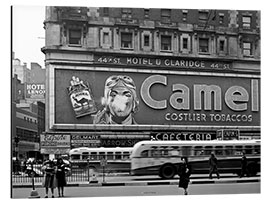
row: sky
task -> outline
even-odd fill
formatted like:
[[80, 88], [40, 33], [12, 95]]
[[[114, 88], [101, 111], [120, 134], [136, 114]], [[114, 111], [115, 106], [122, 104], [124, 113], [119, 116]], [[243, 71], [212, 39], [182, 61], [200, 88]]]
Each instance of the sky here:
[[27, 63], [27, 67], [30, 68], [30, 63], [35, 62], [44, 67], [45, 54], [41, 52], [41, 48], [45, 46], [45, 30], [43, 27], [43, 23], [45, 19], [45, 6], [33, 6], [23, 5], [19, 6], [15, 5], [12, 10], [12, 45], [13, 45], [12, 49], [15, 54], [15, 58], [19, 58], [22, 64], [25, 62]]

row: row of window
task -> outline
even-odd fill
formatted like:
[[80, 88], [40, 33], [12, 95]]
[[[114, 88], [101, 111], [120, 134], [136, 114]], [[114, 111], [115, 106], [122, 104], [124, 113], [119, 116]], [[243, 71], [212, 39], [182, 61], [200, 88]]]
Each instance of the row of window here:
[[[218, 17], [218, 21], [220, 25], [224, 24], [225, 19], [224, 17], [224, 13], [223, 13], [216, 11], [210, 10], [212, 11], [202, 10], [198, 12], [198, 19], [200, 23], [205, 23], [211, 20], [213, 21], [217, 19]], [[169, 23], [171, 20], [171, 9], [161, 9], [160, 15], [161, 21], [161, 22], [165, 23]], [[248, 28], [248, 30], [251, 26], [252, 18], [252, 16], [247, 14], [242, 16], [242, 24], [243, 28]], [[125, 19], [132, 19], [132, 8], [122, 8], [121, 11], [121, 17]], [[182, 10], [182, 22], [186, 22], [188, 18], [188, 10]], [[144, 17], [145, 19], [149, 19], [149, 17], [150, 9], [144, 9]], [[110, 8], [107, 7], [103, 8], [103, 15], [105, 16], [109, 16], [109, 9]]]
[[70, 156], [71, 160], [85, 160], [89, 159], [90, 161], [106, 159], [107, 160], [125, 160], [129, 159], [130, 153], [128, 152], [98, 152], [100, 153], [94, 152], [84, 152], [81, 154], [73, 154]]
[[[120, 45], [122, 49], [134, 49], [134, 37], [132, 32], [121, 32], [120, 37]], [[163, 51], [169, 52], [173, 51], [173, 35], [163, 35], [163, 33], [160, 37], [160, 50]], [[82, 39], [82, 34], [80, 29], [70, 29], [69, 32], [69, 40], [68, 40], [70, 45], [81, 45]], [[199, 37], [198, 42], [198, 52], [208, 54], [210, 53], [210, 38], [206, 37]], [[152, 38], [151, 34], [144, 34], [142, 38], [142, 47], [150, 51], [152, 47]], [[181, 46], [181, 50], [187, 52], [191, 51], [191, 42], [190, 37], [182, 37], [180, 42]], [[244, 41], [242, 45], [242, 54], [245, 56], [252, 56], [253, 54], [252, 48], [252, 43], [247, 41], [247, 42]], [[101, 39], [102, 41], [102, 45], [110, 47], [111, 43], [111, 36], [109, 32], [102, 32], [103, 34]], [[218, 51], [222, 53], [226, 53], [226, 42], [225, 38], [218, 41]]]
[[38, 137], [37, 136], [37, 132], [33, 131], [20, 128], [16, 128], [16, 135], [19, 139], [19, 141], [25, 141], [34, 142], [38, 142], [40, 141]]
[[193, 147], [189, 146], [183, 147], [181, 149], [177, 148], [173, 149], [157, 149], [145, 150], [141, 152], [141, 157], [153, 157], [157, 158], [160, 157], [181, 156], [208, 156], [212, 153], [213, 153], [219, 156], [235, 156], [240, 155], [244, 152], [248, 155], [259, 155], [260, 153], [260, 146], [242, 146], [238, 145], [240, 146], [215, 146], [217, 147], [209, 146], [197, 146]]

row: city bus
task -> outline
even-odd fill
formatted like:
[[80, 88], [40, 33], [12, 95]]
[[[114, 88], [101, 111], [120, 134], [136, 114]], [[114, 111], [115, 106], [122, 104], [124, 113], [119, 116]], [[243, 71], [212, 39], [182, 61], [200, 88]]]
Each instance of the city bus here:
[[162, 178], [167, 179], [173, 178], [177, 174], [178, 166], [182, 157], [187, 157], [189, 164], [191, 168], [192, 174], [202, 174], [209, 173], [209, 167], [208, 162], [211, 152], [215, 154], [218, 160], [218, 168], [220, 173], [231, 173], [240, 175], [241, 171], [241, 157], [243, 152], [245, 152], [248, 162], [247, 168], [250, 175], [255, 176], [260, 170], [260, 140], [229, 140], [227, 141], [213, 140], [211, 141], [142, 141], [135, 144], [131, 156], [131, 175], [158, 175]]
[[132, 148], [128, 147], [124, 147], [106, 148], [102, 147], [98, 148], [78, 147], [80, 148], [75, 148], [70, 150], [69, 153], [69, 158], [71, 165], [72, 170], [92, 170], [96, 172], [100, 172], [105, 169], [105, 171], [109, 173], [112, 172], [130, 172], [130, 155], [132, 151]]

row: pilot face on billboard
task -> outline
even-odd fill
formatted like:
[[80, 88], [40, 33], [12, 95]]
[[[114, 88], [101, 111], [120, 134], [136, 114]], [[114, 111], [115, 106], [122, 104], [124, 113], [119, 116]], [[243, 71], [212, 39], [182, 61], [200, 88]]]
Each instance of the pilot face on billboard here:
[[94, 123], [99, 124], [103, 123], [104, 124], [121, 124], [125, 125], [130, 124], [134, 124], [136, 123], [132, 115], [137, 112], [139, 103], [137, 98], [136, 91], [136, 87], [134, 81], [128, 76], [119, 75], [117, 76], [111, 76], [105, 81], [104, 95], [102, 103], [105, 107], [103, 111], [97, 114]]
[[110, 91], [110, 93], [108, 99], [109, 103], [108, 104], [109, 109], [112, 115], [116, 117], [126, 117], [131, 114], [133, 106], [133, 103], [134, 97], [131, 91], [128, 89], [124, 87], [119, 86], [114, 88]]

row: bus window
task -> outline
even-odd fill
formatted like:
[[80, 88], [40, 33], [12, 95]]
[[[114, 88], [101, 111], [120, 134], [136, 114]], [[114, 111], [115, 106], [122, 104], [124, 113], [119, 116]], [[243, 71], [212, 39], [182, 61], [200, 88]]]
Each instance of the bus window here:
[[169, 154], [167, 149], [162, 149], [161, 152], [161, 156], [165, 157], [169, 155], [167, 154]]
[[191, 146], [183, 146], [182, 149], [182, 154], [178, 154], [183, 156], [187, 156], [191, 155]]
[[203, 155], [203, 150], [202, 146], [195, 146], [194, 149], [194, 155], [196, 156]]
[[80, 160], [80, 155], [78, 154], [74, 154], [76, 155], [71, 155], [71, 160]]
[[160, 157], [161, 155], [161, 151], [158, 149], [154, 149], [152, 150], [151, 151], [151, 157]]
[[255, 154], [260, 154], [260, 146], [255, 146], [254, 153]]
[[145, 150], [141, 152], [141, 157], [148, 157], [148, 150]]
[[106, 157], [105, 152], [99, 152], [99, 160], [106, 159]]
[[215, 154], [218, 155], [223, 155], [223, 147], [221, 146], [215, 146]]
[[129, 159], [129, 152], [123, 152], [123, 159]]
[[90, 160], [97, 160], [97, 152], [91, 152], [90, 156]]
[[115, 152], [115, 159], [122, 159], [122, 157], [121, 152]]
[[114, 156], [113, 157], [113, 152], [107, 152], [107, 159], [109, 160], [113, 160]]
[[243, 150], [242, 146], [235, 146], [235, 149], [234, 154], [237, 155], [242, 155]]
[[82, 152], [82, 159], [85, 160], [89, 158], [89, 152]]
[[230, 156], [228, 155], [233, 155], [233, 147], [231, 146], [225, 146], [225, 155]]
[[212, 146], [205, 146], [204, 151], [205, 156], [206, 155], [210, 155], [212, 152]]
[[253, 154], [252, 151], [252, 146], [245, 146], [243, 151], [247, 154]]

